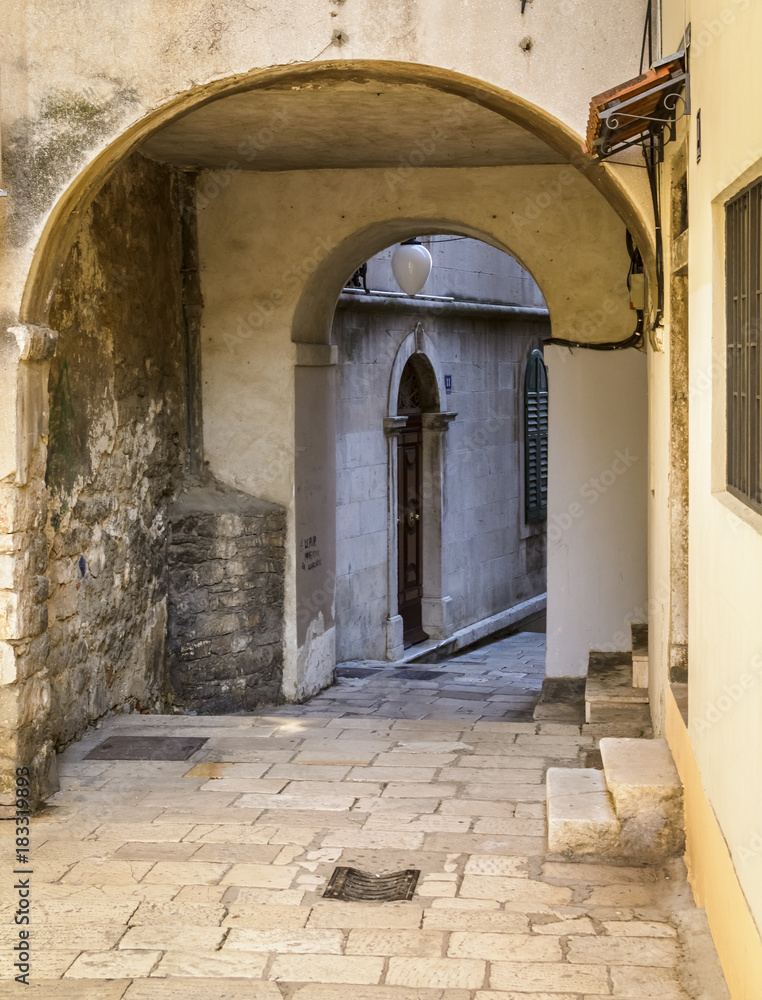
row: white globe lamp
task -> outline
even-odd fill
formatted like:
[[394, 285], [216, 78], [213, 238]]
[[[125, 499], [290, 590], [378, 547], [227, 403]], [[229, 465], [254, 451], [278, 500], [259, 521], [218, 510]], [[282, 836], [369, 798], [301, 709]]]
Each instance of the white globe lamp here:
[[396, 248], [392, 256], [391, 264], [394, 277], [400, 288], [407, 294], [413, 296], [422, 290], [432, 270], [432, 259], [430, 253], [417, 239], [413, 238], [402, 243]]

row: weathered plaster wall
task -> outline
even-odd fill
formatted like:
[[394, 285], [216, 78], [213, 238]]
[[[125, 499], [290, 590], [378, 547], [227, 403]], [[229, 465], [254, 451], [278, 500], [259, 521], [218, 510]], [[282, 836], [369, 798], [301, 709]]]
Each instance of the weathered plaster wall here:
[[[451, 598], [452, 623], [455, 630], [497, 613], [545, 590], [545, 548], [543, 527], [525, 526], [522, 499], [521, 437], [523, 424], [523, 369], [528, 353], [550, 335], [549, 322], [531, 323], [494, 318], [479, 320], [429, 313], [424, 305], [374, 312], [353, 310], [350, 301], [337, 310], [333, 335], [338, 348], [337, 407], [337, 572], [336, 588], [337, 660], [386, 658], [388, 599], [387, 443], [383, 431], [383, 420], [388, 414], [389, 385], [393, 361], [402, 341], [421, 323], [436, 350], [443, 372], [452, 375], [452, 394], [439, 385], [440, 408], [458, 413], [444, 437], [445, 469], [442, 544], [444, 555], [443, 594]], [[433, 483], [423, 483], [423, 518], [430, 516]], [[423, 550], [424, 563], [434, 555]]]
[[[116, 9], [104, 0], [73, 5], [63, 0], [8, 0], [4, 35], [3, 124], [11, 127], [6, 151], [8, 183], [15, 195], [22, 194], [24, 159], [34, 158], [37, 169], [30, 173], [32, 186], [19, 201], [18, 230], [25, 238], [92, 152], [165, 101], [205, 82], [265, 67], [315, 61], [392, 60], [456, 68], [535, 103], [582, 133], [590, 96], [618, 82], [624, 66], [636, 71], [643, 5], [625, 0], [595, 0], [582, 6], [569, 0], [562, 5], [529, 4], [523, 17], [519, 7], [494, 0], [474, 6], [400, 0], [384, 5], [383, 15], [370, 0], [361, 0], [337, 11], [315, 0], [300, 0], [286, 9], [274, 2], [253, 8], [241, 0], [184, 0], [165, 7], [158, 23], [153, 2], [132, 0]], [[518, 44], [528, 37], [533, 41], [528, 50]], [[496, 26], [485, 35], [483, 24]]]
[[648, 351], [649, 393], [649, 481], [648, 498], [649, 530], [648, 546], [649, 600], [648, 614], [649, 630], [649, 697], [656, 734], [664, 735], [669, 679], [670, 564], [671, 539], [668, 513], [669, 495], [670, 426], [669, 347], [667, 343], [665, 352]]
[[600, 352], [550, 346], [544, 351], [549, 370], [550, 405], [548, 543], [547, 676], [581, 676], [587, 672], [589, 650], [615, 651], [631, 649], [630, 622], [647, 620], [647, 398], [646, 357], [635, 350]]
[[59, 745], [76, 737], [90, 721], [117, 706], [159, 707], [164, 696], [164, 658], [167, 612], [166, 549], [166, 510], [178, 487], [182, 469], [185, 428], [185, 383], [180, 282], [181, 248], [176, 182], [169, 169], [138, 157], [124, 163], [85, 214], [51, 308], [51, 321], [60, 334], [50, 373], [50, 414], [46, 478], [49, 507], [46, 527], [48, 606], [47, 654], [34, 665], [49, 691], [50, 709], [45, 729]]
[[663, 229], [665, 256], [664, 332], [654, 344], [654, 337], [649, 338], [649, 596], [648, 609], [649, 631], [649, 696], [655, 732], [663, 736], [671, 681], [685, 681], [684, 660], [687, 641], [688, 543], [688, 473], [689, 439], [687, 417], [689, 405], [687, 286], [687, 242], [690, 230], [683, 231], [676, 198], [679, 179], [685, 175], [690, 120], [686, 118], [678, 123], [676, 142], [667, 146], [667, 155], [662, 169]]

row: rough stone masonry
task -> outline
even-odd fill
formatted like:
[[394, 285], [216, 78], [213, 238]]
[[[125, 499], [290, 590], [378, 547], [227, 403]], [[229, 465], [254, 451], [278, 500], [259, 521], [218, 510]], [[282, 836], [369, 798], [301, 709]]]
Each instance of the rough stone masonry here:
[[176, 706], [204, 714], [249, 711], [259, 705], [282, 702], [281, 690], [286, 511], [281, 507], [213, 482], [188, 489], [170, 509], [168, 655], [170, 680]]

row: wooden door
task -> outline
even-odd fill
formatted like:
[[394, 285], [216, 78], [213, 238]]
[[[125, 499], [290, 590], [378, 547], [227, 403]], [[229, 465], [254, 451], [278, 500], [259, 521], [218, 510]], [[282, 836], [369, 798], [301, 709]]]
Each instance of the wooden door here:
[[406, 427], [398, 436], [398, 610], [403, 619], [403, 639], [406, 648], [428, 638], [422, 627], [423, 560], [422, 545], [422, 526], [423, 506], [421, 501], [422, 431], [420, 415], [410, 415]]

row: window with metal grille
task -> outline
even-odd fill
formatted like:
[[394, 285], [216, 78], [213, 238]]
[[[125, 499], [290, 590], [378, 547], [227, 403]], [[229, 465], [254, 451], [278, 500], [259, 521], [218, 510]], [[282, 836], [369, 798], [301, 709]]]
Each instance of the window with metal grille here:
[[727, 367], [727, 478], [728, 490], [762, 514], [762, 409], [760, 401], [762, 382], [762, 361], [759, 342], [762, 317], [762, 259], [761, 236], [762, 180], [743, 191], [726, 205]]
[[548, 447], [548, 374], [541, 350], [535, 350], [530, 354], [527, 364], [524, 383], [525, 431], [525, 517], [528, 522], [542, 521], [547, 517]]

